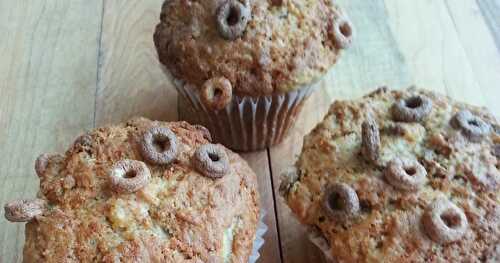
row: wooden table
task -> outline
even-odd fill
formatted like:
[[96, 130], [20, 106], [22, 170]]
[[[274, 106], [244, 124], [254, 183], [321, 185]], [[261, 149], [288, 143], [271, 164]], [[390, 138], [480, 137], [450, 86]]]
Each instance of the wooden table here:
[[[62, 151], [83, 131], [110, 123], [116, 123], [137, 115], [163, 120], [178, 120], [177, 95], [168, 79], [160, 72], [152, 40], [152, 33], [157, 22], [162, 0], [72, 0], [18, 1], [0, 0], [0, 204], [14, 198], [35, 196], [38, 186], [38, 180], [33, 171], [33, 162], [39, 153]], [[393, 0], [338, 0], [356, 25], [355, 43], [321, 84], [321, 89], [309, 100], [291, 136], [282, 144], [268, 150], [243, 155], [259, 175], [262, 203], [267, 212], [265, 220], [269, 227], [261, 262], [322, 262], [322, 257], [318, 250], [308, 242], [304, 233], [296, 228], [297, 224], [277, 194], [280, 171], [293, 163], [301, 148], [302, 138], [322, 117], [333, 99], [355, 98], [380, 85], [398, 88], [414, 83], [420, 86], [447, 94], [457, 99], [488, 107], [498, 116], [500, 111], [500, 2], [496, 0], [453, 0], [431, 1]], [[0, 262], [20, 262], [24, 236], [24, 226], [20, 224], [8, 224], [2, 215], [0, 221]]]

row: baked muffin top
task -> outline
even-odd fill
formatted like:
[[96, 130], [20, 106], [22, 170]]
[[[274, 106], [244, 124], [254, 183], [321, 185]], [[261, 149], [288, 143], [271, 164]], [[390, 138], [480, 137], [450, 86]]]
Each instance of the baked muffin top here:
[[222, 78], [228, 80], [235, 94], [255, 96], [284, 92], [297, 89], [303, 85], [309, 84], [321, 76], [336, 62], [340, 50], [349, 46], [353, 33], [352, 26], [346, 16], [329, 0], [206, 0], [202, 1], [186, 0], [167, 0], [163, 5], [159, 23], [156, 28], [154, 39], [160, 62], [165, 65], [174, 77], [201, 89], [207, 80]]
[[210, 135], [206, 129], [200, 126], [192, 126], [185, 122], [158, 122], [140, 118], [120, 125], [100, 128], [79, 137], [64, 155], [41, 155], [36, 162], [36, 171], [40, 179], [40, 189], [37, 199], [13, 201], [5, 206], [5, 217], [12, 221], [29, 221], [26, 226], [26, 240], [24, 250], [24, 262], [70, 262], [247, 262], [252, 249], [258, 219], [259, 197], [255, 175], [244, 160], [234, 153], [220, 145], [210, 144]]
[[500, 130], [498, 122], [485, 108], [474, 107], [431, 92], [414, 88], [399, 91], [382, 88], [358, 100], [335, 102], [322, 122], [305, 138], [302, 152], [293, 170], [285, 176], [280, 189], [287, 203], [299, 220], [322, 235], [324, 245], [331, 255], [340, 262], [480, 262], [500, 260]]

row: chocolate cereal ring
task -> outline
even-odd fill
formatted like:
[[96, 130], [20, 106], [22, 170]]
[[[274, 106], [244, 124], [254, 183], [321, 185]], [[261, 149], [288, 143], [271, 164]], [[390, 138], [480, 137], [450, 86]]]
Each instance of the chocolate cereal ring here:
[[411, 191], [416, 191], [420, 187], [426, 182], [427, 171], [419, 162], [415, 160], [397, 158], [390, 161], [387, 166], [384, 173], [385, 178], [389, 184], [396, 188], [400, 190]]
[[462, 110], [455, 114], [450, 121], [451, 126], [461, 131], [463, 135], [473, 142], [478, 142], [480, 141], [491, 132], [491, 128], [489, 124], [484, 121], [479, 117], [473, 114], [467, 110]]
[[418, 122], [422, 120], [427, 117], [430, 113], [433, 107], [432, 102], [429, 98], [421, 95], [415, 95], [405, 99], [400, 99], [394, 103], [391, 109], [393, 118], [397, 121], [408, 122]]
[[8, 203], [4, 206], [5, 213], [5, 217], [8, 221], [15, 222], [27, 222], [39, 215], [41, 215], [45, 212], [46, 208], [46, 201], [42, 199], [23, 199], [21, 200], [15, 200]]
[[43, 177], [47, 168], [49, 160], [51, 155], [46, 153], [44, 153], [37, 157], [37, 158], [35, 162], [35, 171], [38, 176], [39, 177]]
[[367, 118], [362, 124], [362, 139], [361, 152], [364, 157], [369, 161], [373, 163], [377, 161], [379, 157], [380, 145], [380, 135], [378, 125], [372, 118]]
[[205, 176], [213, 179], [220, 178], [227, 174], [229, 170], [229, 160], [225, 151], [221, 146], [213, 144], [206, 144], [201, 146], [195, 151], [193, 161], [194, 166], [196, 170]]
[[340, 49], [345, 49], [349, 47], [352, 43], [352, 39], [354, 34], [354, 32], [351, 21], [346, 17], [340, 14], [333, 22], [331, 26], [329, 34], [331, 35], [333, 42], [336, 47]]
[[325, 193], [323, 201], [323, 205], [329, 217], [337, 219], [342, 220], [355, 216], [359, 211], [360, 207], [359, 200], [357, 194], [353, 188], [346, 184], [342, 183], [336, 183], [328, 187]]
[[73, 148], [77, 149], [81, 149], [88, 148], [92, 147], [92, 136], [89, 134], [82, 134], [75, 140], [73, 144]]
[[468, 226], [468, 222], [464, 212], [446, 198], [440, 197], [433, 201], [433, 202], [423, 214], [422, 221], [424, 228], [428, 236], [434, 241], [441, 244], [445, 244], [459, 240], [465, 233]]
[[201, 97], [202, 101], [209, 109], [216, 110], [220, 110], [224, 108], [232, 99], [232, 86], [229, 80], [223, 77], [219, 77], [217, 78], [213, 78], [208, 80], [203, 84], [201, 92]]
[[151, 176], [150, 171], [146, 164], [140, 161], [133, 160], [127, 159], [122, 160], [114, 164], [110, 171], [109, 176], [109, 180], [111, 188], [116, 191], [122, 193], [133, 193], [141, 189], [147, 185]]
[[222, 38], [229, 40], [234, 40], [242, 35], [245, 30], [249, 20], [251, 16], [250, 8], [245, 5], [237, 0], [227, 0], [220, 5], [216, 12], [216, 19], [217, 29]]
[[161, 165], [167, 164], [171, 162], [176, 158], [178, 151], [178, 141], [176, 135], [169, 128], [161, 127], [152, 127], [143, 134], [142, 140], [140, 146], [141, 153], [144, 159], [151, 163]]

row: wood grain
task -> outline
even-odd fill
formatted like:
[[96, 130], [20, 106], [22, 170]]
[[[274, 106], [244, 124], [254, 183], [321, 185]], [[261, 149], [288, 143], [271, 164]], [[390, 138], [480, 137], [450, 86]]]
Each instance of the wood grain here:
[[500, 16], [500, 2], [496, 0], [475, 0], [479, 8], [480, 8], [481, 14], [489, 28], [491, 32], [492, 36], [495, 40], [496, 46], [500, 51], [500, 19], [498, 19]]
[[[101, 14], [101, 1], [93, 0], [66, 1], [62, 0], [55, 1], [0, 1], [0, 34], [2, 38], [0, 45], [0, 125], [0, 203], [17, 198], [35, 198], [38, 186], [38, 180], [33, 171], [33, 163], [38, 154], [63, 150], [75, 136], [84, 130], [92, 127], [93, 118], [97, 64], [97, 55]], [[2, 214], [0, 221], [0, 262], [20, 262], [22, 258], [22, 248], [24, 241], [24, 224], [7, 223]]]
[[[387, 0], [386, 4], [389, 16], [389, 23], [395, 33], [401, 51], [409, 66], [413, 82], [421, 86], [436, 90], [461, 100], [466, 99], [470, 104], [485, 105], [485, 98], [481, 91], [468, 56], [463, 46], [462, 40], [457, 33], [453, 20], [444, 1], [417, 2], [411, 6], [406, 5], [401, 1]], [[419, 36], [418, 41], [412, 40], [408, 36]], [[472, 22], [468, 19], [467, 23]]]
[[[449, 0], [445, 2], [457, 35], [460, 41], [459, 42], [463, 49], [475, 79], [480, 89], [472, 91], [471, 87], [461, 87], [470, 91], [464, 92], [454, 88], [450, 95], [464, 101], [469, 101], [471, 93], [480, 94], [482, 98], [480, 105], [487, 106], [490, 110], [498, 115], [500, 112], [500, 105], [498, 102], [498, 97], [490, 95], [496, 94], [500, 88], [500, 51], [495, 44], [495, 39], [488, 27], [487, 20], [482, 15], [480, 8], [475, 1], [465, 1], [461, 4], [454, 4], [454, 1]], [[497, 17], [496, 21], [498, 27], [500, 24], [499, 20], [500, 16], [500, 2], [497, 2]], [[496, 11], [493, 8], [491, 12]]]
[[[33, 171], [33, 162], [39, 153], [63, 151], [77, 135], [92, 127], [115, 123], [140, 115], [159, 120], [176, 120], [185, 113], [178, 110], [178, 104], [183, 108], [171, 83], [160, 70], [151, 36], [157, 23], [162, 0], [125, 1], [117, 0], [74, 0], [14, 1], [0, 0], [0, 99], [0, 204], [14, 198], [35, 196], [39, 182]], [[377, 86], [386, 85], [396, 88], [404, 87], [412, 83], [447, 94], [457, 99], [489, 107], [494, 114], [500, 116], [500, 105], [497, 101], [500, 93], [500, 4], [497, 0], [429, 1], [389, 0], [338, 0], [357, 28], [355, 44], [344, 55], [338, 64], [318, 85], [318, 89], [307, 103], [290, 136], [284, 143], [267, 151], [242, 155], [258, 175], [262, 204], [267, 213], [265, 221], [269, 227], [260, 262], [323, 262], [323, 256], [307, 239], [306, 234], [293, 217], [278, 195], [279, 175], [282, 170], [294, 163], [302, 147], [302, 139], [323, 116], [334, 99], [348, 99], [358, 97]], [[2, 215], [0, 219], [0, 262], [20, 262], [24, 240], [24, 225], [7, 223]]]
[[260, 262], [281, 262], [280, 247], [275, 212], [273, 190], [269, 165], [267, 150], [264, 150], [259, 152], [247, 153], [241, 155], [246, 160], [257, 175], [258, 179], [260, 194], [262, 211], [265, 213], [264, 222], [268, 227], [268, 232], [264, 235], [265, 243], [264, 247], [261, 248], [259, 252], [261, 255]]
[[169, 81], [160, 69], [153, 41], [153, 35], [154, 29], [159, 20], [159, 16], [162, 0], [126, 1], [114, 0], [105, 1], [100, 52], [100, 62], [96, 112], [96, 125], [100, 126], [109, 123], [115, 123], [123, 121], [135, 116], [142, 116], [158, 120], [177, 120], [177, 94]]

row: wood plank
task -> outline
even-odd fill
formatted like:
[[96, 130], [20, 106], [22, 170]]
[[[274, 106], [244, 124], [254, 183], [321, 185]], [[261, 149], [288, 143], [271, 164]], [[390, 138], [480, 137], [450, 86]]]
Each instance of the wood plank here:
[[[101, 15], [101, 0], [82, 0], [74, 1], [55, 0], [51, 1], [0, 1], [0, 34], [2, 38], [0, 45], [0, 122], [0, 177], [0, 203], [17, 198], [34, 198], [38, 188], [38, 180], [33, 170], [33, 164], [36, 157], [43, 152], [63, 151], [82, 130], [91, 128], [93, 123], [94, 99], [96, 84], [97, 60], [97, 48]], [[24, 224], [7, 223], [2, 214], [0, 221], [0, 262], [21, 262], [24, 239]]]
[[495, 41], [496, 46], [500, 51], [500, 19], [498, 19], [500, 16], [500, 2], [496, 0], [475, 0], [480, 9], [482, 15], [492, 34]]
[[273, 190], [269, 165], [267, 150], [263, 150], [263, 151], [241, 154], [242, 156], [248, 163], [257, 175], [258, 179], [261, 202], [261, 206], [265, 214], [264, 222], [268, 227], [268, 231], [264, 236], [265, 242], [263, 247], [259, 251], [260, 255], [259, 262], [274, 263], [281, 262], [279, 238], [278, 237], [276, 217], [274, 202]]
[[[278, 196], [279, 173], [294, 163], [302, 147], [302, 139], [323, 117], [334, 99], [340, 99], [357, 97], [378, 86], [386, 84], [395, 87], [403, 87], [410, 83], [409, 75], [402, 56], [398, 51], [396, 43], [392, 35], [386, 19], [386, 10], [382, 1], [344, 0], [338, 1], [352, 20], [356, 30], [355, 43], [343, 56], [340, 61], [319, 85], [319, 88], [307, 102], [304, 107], [304, 111], [297, 121], [294, 129], [286, 140], [282, 144], [270, 149], [272, 172], [275, 192]], [[276, 202], [283, 257], [283, 262], [325, 262], [320, 251], [307, 239], [307, 235], [286, 206], [281, 198], [277, 198]]]
[[177, 95], [170, 82], [160, 69], [153, 41], [153, 35], [154, 29], [159, 20], [159, 16], [162, 0], [129, 1], [109, 0], [105, 2], [102, 29], [102, 38], [100, 52], [100, 65], [98, 85], [96, 113], [96, 126], [123, 121], [135, 116], [142, 116], [159, 120], [177, 120]]
[[[457, 4], [453, 1], [445, 1], [450, 16], [457, 34], [460, 40], [459, 42], [463, 49], [479, 87], [483, 98], [483, 106], [487, 106], [495, 115], [500, 116], [500, 105], [498, 102], [498, 97], [493, 95], [498, 94], [500, 81], [500, 52], [495, 43], [495, 36], [490, 33], [496, 32], [500, 38], [500, 28], [496, 31], [490, 31], [488, 27], [488, 17], [484, 17], [478, 2], [472, 1], [465, 1], [461, 4]], [[490, 12], [497, 12], [496, 20], [497, 26], [500, 26], [500, 2], [497, 2], [496, 7], [491, 9]], [[466, 101], [469, 97], [461, 96], [455, 92], [456, 96]], [[463, 92], [460, 94], [469, 95]]]
[[[461, 38], [457, 32], [454, 22], [448, 11], [448, 7], [444, 1], [419, 1], [408, 5], [405, 1], [385, 0], [388, 12], [390, 24], [403, 55], [410, 69], [413, 81], [418, 85], [446, 93], [454, 98], [478, 105], [486, 105], [486, 97], [482, 90], [474, 71], [485, 70], [484, 65], [471, 64], [469, 55], [464, 48]], [[449, 2], [453, 8], [461, 8], [466, 1], [456, 2]], [[475, 23], [464, 15], [462, 23]], [[414, 36], [419, 36], [417, 41]]]

